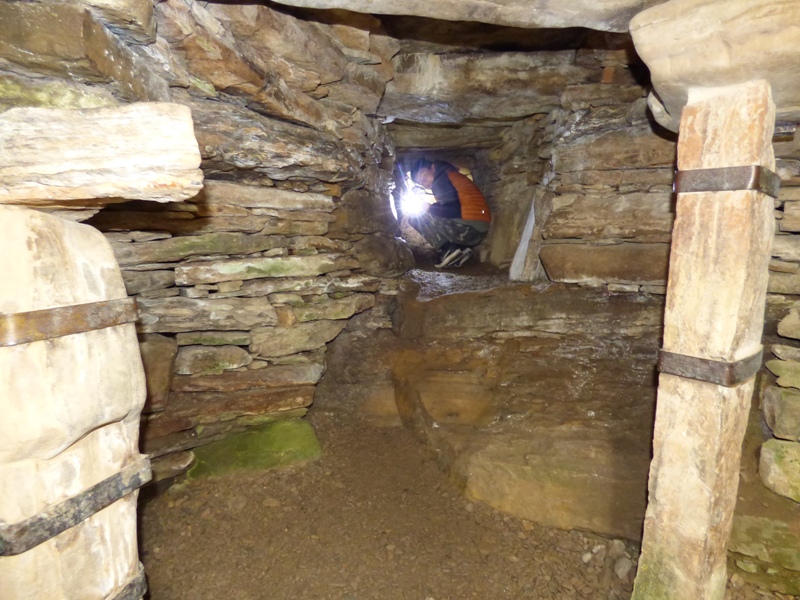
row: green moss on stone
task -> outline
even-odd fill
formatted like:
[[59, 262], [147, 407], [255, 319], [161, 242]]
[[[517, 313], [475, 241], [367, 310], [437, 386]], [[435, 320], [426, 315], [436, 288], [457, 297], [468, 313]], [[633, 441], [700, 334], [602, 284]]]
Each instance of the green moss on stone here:
[[94, 90], [85, 86], [78, 86], [72, 83], [50, 80], [32, 82], [24, 79], [10, 76], [0, 76], [0, 107], [42, 107], [68, 109], [96, 108], [114, 106], [119, 104], [110, 94], [100, 89]]
[[316, 458], [321, 454], [321, 449], [312, 426], [306, 421], [295, 419], [274, 422], [243, 433], [233, 435], [217, 442], [195, 449], [196, 462], [188, 473], [189, 478], [198, 478], [223, 475], [244, 470], [262, 470], [285, 466], [297, 462]]

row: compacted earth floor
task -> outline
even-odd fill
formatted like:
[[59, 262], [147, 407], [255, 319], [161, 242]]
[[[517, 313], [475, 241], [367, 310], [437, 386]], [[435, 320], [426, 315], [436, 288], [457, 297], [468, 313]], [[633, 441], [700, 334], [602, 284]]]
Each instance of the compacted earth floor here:
[[[626, 599], [630, 597], [638, 548], [630, 542], [603, 538], [589, 533], [553, 529], [505, 515], [463, 497], [439, 469], [435, 457], [402, 428], [379, 428], [328, 412], [312, 411], [310, 416], [324, 451], [319, 459], [279, 470], [243, 473], [176, 484], [159, 494], [143, 494], [140, 528], [141, 553], [148, 575], [150, 600], [419, 600]], [[726, 600], [787, 599], [791, 597], [757, 589], [734, 577], [729, 583]]]

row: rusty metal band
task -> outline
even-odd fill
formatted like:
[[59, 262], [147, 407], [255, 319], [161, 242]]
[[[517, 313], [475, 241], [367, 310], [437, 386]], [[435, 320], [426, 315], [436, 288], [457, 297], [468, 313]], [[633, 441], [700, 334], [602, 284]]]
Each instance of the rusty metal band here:
[[669, 352], [664, 350], [659, 351], [658, 368], [660, 372], [710, 383], [727, 387], [734, 387], [743, 383], [753, 377], [761, 369], [763, 348], [757, 353], [744, 359], [734, 362], [727, 362], [701, 358]]
[[133, 322], [137, 320], [137, 307], [134, 299], [124, 298], [118, 299], [11, 314], [0, 314], [0, 347], [13, 346], [51, 339], [115, 326]]
[[0, 522], [0, 556], [16, 555], [25, 552], [50, 539], [81, 522], [142, 486], [150, 480], [152, 475], [149, 458], [142, 458], [111, 477], [64, 501], [48, 508], [36, 515], [13, 525]]
[[675, 178], [674, 191], [680, 193], [731, 191], [737, 191], [752, 190], [761, 192], [774, 198], [778, 196], [781, 181], [779, 176], [772, 171], [759, 165], [748, 166], [716, 168], [678, 171]]
[[139, 562], [138, 567], [137, 574], [132, 578], [118, 591], [114, 594], [106, 597], [104, 600], [140, 600], [145, 594], [147, 590], [147, 585], [145, 573], [143, 565]]

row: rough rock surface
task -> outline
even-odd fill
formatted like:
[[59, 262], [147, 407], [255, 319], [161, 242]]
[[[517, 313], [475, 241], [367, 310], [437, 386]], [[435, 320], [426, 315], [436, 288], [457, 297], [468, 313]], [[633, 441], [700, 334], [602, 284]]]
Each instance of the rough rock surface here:
[[626, 31], [630, 18], [643, 8], [659, 1], [657, 0], [614, 0], [600, 3], [571, 0], [568, 4], [546, 0], [523, 0], [478, 2], [473, 0], [455, 2], [451, 0], [434, 4], [415, 0], [401, 4], [395, 2], [367, 0], [281, 0], [282, 4], [326, 9], [335, 8], [374, 14], [393, 14], [412, 15], [447, 20], [474, 21], [524, 27], [554, 28], [576, 26], [583, 26], [606, 31]]
[[800, 21], [800, 6], [791, 0], [731, 0], [721, 3], [711, 0], [672, 0], [652, 7], [638, 14], [631, 22], [631, 30], [638, 53], [649, 67], [655, 90], [649, 101], [654, 115], [660, 124], [673, 131], [677, 131], [682, 109], [687, 104], [689, 88], [726, 86], [758, 79], [766, 79], [771, 85], [779, 120], [800, 121], [800, 75], [785, 66], [797, 61], [800, 50], [795, 42]]

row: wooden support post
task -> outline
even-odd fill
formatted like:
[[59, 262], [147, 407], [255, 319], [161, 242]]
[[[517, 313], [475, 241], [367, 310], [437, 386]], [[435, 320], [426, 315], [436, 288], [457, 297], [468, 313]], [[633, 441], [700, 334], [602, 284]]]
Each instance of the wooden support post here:
[[[661, 372], [659, 383], [654, 441], [642, 551], [632, 599], [637, 600], [722, 600], [726, 582], [726, 553], [736, 499], [742, 442], [754, 384], [753, 376], [732, 388]], [[730, 363], [755, 355], [761, 348], [770, 251], [774, 230], [773, 199], [758, 190], [679, 193], [672, 243], [665, 316], [664, 350], [672, 353]], [[680, 171], [751, 165], [760, 165], [774, 171], [775, 163], [771, 143], [775, 110], [768, 81], [755, 81], [723, 88], [692, 90], [682, 115], [678, 148], [678, 167]]]

